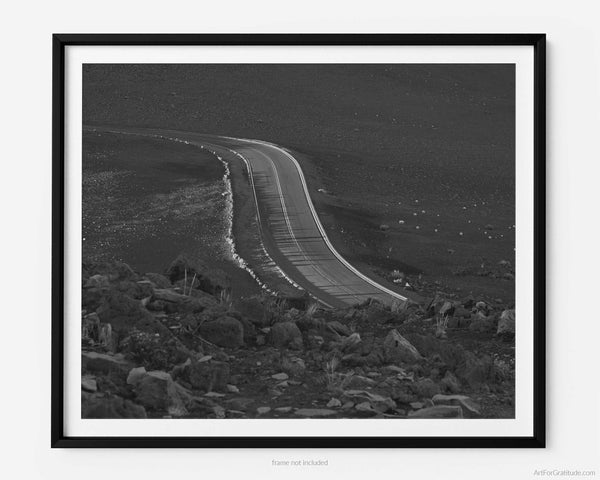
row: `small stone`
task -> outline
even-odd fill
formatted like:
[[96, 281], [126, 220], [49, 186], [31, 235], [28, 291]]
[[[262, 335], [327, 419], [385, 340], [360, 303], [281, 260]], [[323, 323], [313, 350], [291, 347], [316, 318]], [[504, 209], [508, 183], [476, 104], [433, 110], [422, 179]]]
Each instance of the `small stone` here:
[[408, 405], [414, 410], [418, 410], [423, 408], [424, 407], [424, 403], [420, 402], [412, 402]]
[[366, 401], [358, 404], [354, 407], [357, 411], [365, 413], [369, 413], [376, 414], [377, 412], [373, 407], [370, 402]]
[[207, 392], [207, 393], [203, 395], [208, 398], [220, 398], [225, 397], [225, 394], [214, 392], [210, 391], [212, 392]]
[[281, 413], [289, 413], [292, 409], [292, 407], [290, 406], [286, 406], [284, 407], [279, 407], [275, 408], [275, 411]]
[[342, 404], [340, 400], [336, 398], [331, 398], [329, 402], [327, 403], [327, 407], [330, 408], [340, 407]]
[[247, 411], [251, 405], [255, 400], [250, 398], [238, 397], [240, 398], [234, 398], [226, 401], [227, 405], [231, 409], [243, 411]]
[[440, 394], [433, 396], [432, 400], [435, 405], [447, 405], [460, 406], [466, 418], [476, 418], [481, 417], [480, 407], [468, 396], [460, 395], [447, 395]]
[[411, 384], [410, 385], [411, 390], [417, 395], [423, 398], [429, 398], [435, 395], [440, 393], [440, 389], [438, 385], [430, 378], [424, 378]]
[[82, 370], [94, 373], [98, 373], [107, 374], [113, 372], [128, 372], [131, 366], [131, 363], [127, 362], [122, 354], [111, 355], [95, 352], [88, 352], [84, 351], [82, 354]]
[[127, 379], [127, 384], [136, 386], [147, 373], [146, 369], [142, 366], [142, 367], [133, 368], [129, 373]]
[[258, 407], [257, 410], [256, 410], [259, 415], [263, 415], [271, 411], [271, 407], [265, 406], [261, 407]]
[[108, 277], [104, 275], [97, 274], [89, 277], [84, 286], [84, 288], [98, 288], [103, 289], [110, 288], [110, 283]]
[[434, 406], [436, 407], [426, 408], [409, 412], [408, 417], [409, 418], [435, 419], [438, 418], [463, 418], [461, 406]]
[[281, 381], [287, 380], [289, 378], [288, 374], [282, 372], [282, 373], [275, 374], [270, 377], [273, 378], [273, 379]]
[[217, 419], [222, 419], [226, 418], [226, 410], [222, 407], [217, 405], [213, 407], [213, 411]]
[[289, 358], [285, 357], [282, 361], [282, 369], [288, 374], [292, 376], [297, 376], [301, 375], [305, 372], [306, 368], [306, 364], [305, 364], [304, 360], [298, 357], [293, 357]]
[[238, 387], [234, 385], [228, 384], [226, 386], [226, 390], [230, 393], [240, 393], [240, 391]]
[[443, 378], [440, 383], [446, 390], [452, 393], [458, 393], [460, 390], [460, 384], [457, 378], [453, 373], [448, 370]]
[[354, 402], [350, 401], [347, 402], [346, 402], [342, 405], [342, 409], [345, 410], [352, 409], [354, 406], [355, 405]]
[[346, 398], [351, 398], [358, 401], [368, 401], [371, 405], [375, 411], [382, 413], [396, 408], [396, 404], [394, 400], [389, 397], [385, 397], [381, 395], [363, 390], [346, 390], [343, 394]]
[[361, 342], [361, 336], [357, 333], [353, 333], [349, 336], [344, 338], [341, 343], [341, 350], [344, 352], [350, 352], [356, 350]]
[[515, 309], [507, 309], [502, 312], [498, 322], [497, 335], [515, 336]]
[[360, 389], [368, 388], [373, 386], [377, 383], [370, 378], [358, 375], [352, 375], [346, 383], [347, 388]]
[[97, 383], [95, 379], [95, 377], [88, 375], [84, 375], [82, 378], [82, 390], [93, 393], [97, 391]]
[[333, 410], [328, 409], [310, 408], [302, 408], [304, 409], [299, 409], [295, 411], [295, 415], [306, 417], [324, 417], [334, 415], [337, 413]]

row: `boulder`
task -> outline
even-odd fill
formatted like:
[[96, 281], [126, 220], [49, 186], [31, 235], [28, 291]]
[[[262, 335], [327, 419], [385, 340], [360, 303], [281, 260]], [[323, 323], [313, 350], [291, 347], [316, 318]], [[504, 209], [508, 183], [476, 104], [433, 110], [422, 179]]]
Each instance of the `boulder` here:
[[463, 418], [462, 410], [460, 406], [435, 406], [433, 407], [425, 408], [414, 411], [409, 412], [408, 418], [423, 419], [432, 419], [455, 418]]
[[149, 370], [170, 370], [172, 366], [180, 363], [184, 361], [189, 357], [194, 357], [194, 353], [192, 352], [175, 337], [169, 333], [159, 334], [134, 330], [120, 342], [119, 347], [120, 351], [135, 362], [136, 366], [143, 366]]
[[460, 406], [466, 418], [477, 418], [481, 417], [480, 408], [470, 397], [462, 395], [448, 395], [438, 394], [433, 396], [432, 400], [435, 405], [445, 405]]
[[390, 397], [385, 397], [381, 395], [364, 390], [347, 390], [343, 392], [344, 400], [353, 402], [357, 405], [366, 401], [370, 404], [374, 411], [381, 413], [397, 408], [396, 402]]
[[389, 332], [384, 341], [383, 346], [385, 360], [389, 362], [397, 362], [414, 363], [419, 361], [423, 358], [416, 348], [396, 330], [394, 329]]
[[230, 282], [226, 274], [220, 270], [214, 269], [210, 269], [200, 262], [194, 261], [184, 255], [180, 255], [174, 260], [166, 271], [166, 275], [173, 284], [187, 277], [190, 286], [195, 274], [196, 278], [197, 288], [212, 294], [219, 294], [223, 291], [228, 291]]
[[480, 311], [471, 317], [471, 322], [468, 330], [481, 333], [489, 332], [493, 332], [495, 328], [495, 318], [491, 315], [487, 316]]
[[88, 392], [96, 392], [98, 388], [96, 380], [94, 376], [88, 375], [84, 375], [81, 382], [82, 386], [82, 390]]
[[453, 373], [448, 370], [443, 378], [440, 383], [441, 387], [446, 391], [453, 393], [458, 393], [460, 390], [460, 385], [459, 381]]
[[200, 335], [206, 340], [218, 346], [229, 348], [237, 348], [243, 345], [244, 341], [244, 334], [242, 324], [234, 318], [228, 316], [224, 316], [215, 320], [202, 323], [199, 330]]
[[360, 334], [355, 332], [349, 336], [342, 339], [340, 343], [340, 347], [341, 351], [345, 353], [349, 353], [354, 351], [359, 348], [360, 342], [361, 344], [361, 339]]
[[174, 283], [187, 277], [190, 281], [193, 277], [195, 273], [196, 277], [201, 276], [206, 271], [207, 267], [200, 262], [195, 261], [184, 255], [179, 255], [169, 266], [165, 273], [166, 277], [168, 277], [171, 283]]
[[134, 419], [147, 418], [145, 409], [141, 406], [115, 395], [106, 394], [92, 394], [94, 395], [84, 394], [82, 398], [81, 414], [82, 418], [95, 419]]
[[143, 377], [139, 381], [135, 387], [136, 400], [146, 408], [159, 412], [165, 412], [173, 416], [182, 416], [188, 413], [185, 407], [184, 402], [176, 385], [168, 373], [160, 371], [150, 371]]
[[227, 386], [230, 379], [230, 368], [228, 363], [212, 360], [205, 361], [196, 361], [185, 367], [182, 376], [195, 389], [208, 392], [213, 391], [227, 391]]
[[139, 277], [130, 266], [122, 262], [103, 262], [99, 263], [83, 263], [83, 276], [89, 278], [95, 275], [103, 275], [107, 277], [110, 282], [114, 282], [118, 280], [130, 280], [135, 281], [139, 280]]
[[93, 288], [106, 289], [110, 288], [110, 283], [107, 275], [96, 274], [89, 277], [85, 283], [83, 288]]
[[330, 321], [325, 324], [326, 329], [332, 332], [338, 336], [349, 337], [353, 332], [345, 325], [338, 321]]
[[345, 386], [352, 389], [361, 389], [374, 387], [373, 386], [377, 383], [372, 379], [364, 376], [358, 375], [351, 375], [344, 383]]
[[183, 295], [169, 289], [153, 289], [151, 302], [161, 301], [166, 302], [165, 309], [168, 313], [198, 313], [203, 311], [208, 308], [217, 304], [217, 300], [213, 297], [205, 293], [204, 294], [191, 296], [189, 295]]
[[147, 372], [145, 368], [143, 367], [138, 367], [130, 370], [126, 381], [128, 385], [136, 385], [146, 376]]
[[132, 298], [139, 300], [151, 296], [153, 290], [152, 283], [146, 280], [139, 281], [123, 280], [114, 284], [114, 290], [118, 291]]
[[145, 273], [145, 277], [153, 283], [157, 288], [164, 289], [168, 289], [172, 287], [170, 280], [165, 276], [158, 273]]
[[329, 409], [317, 408], [302, 408], [295, 411], [294, 414], [298, 416], [311, 418], [322, 417], [326, 417], [331, 416], [337, 413], [333, 410]]
[[505, 336], [509, 336], [511, 337], [515, 335], [515, 309], [507, 309], [502, 312], [499, 319], [497, 329], [497, 335]]
[[296, 295], [292, 294], [288, 294], [279, 296], [278, 300], [283, 302], [288, 308], [292, 308], [303, 311], [308, 309], [307, 308], [314, 302], [310, 296], [306, 291], [305, 293]]
[[134, 327], [146, 331], [157, 331], [157, 327], [156, 322], [153, 317], [139, 302], [120, 292], [110, 291], [103, 299], [96, 312], [102, 322], [111, 324], [113, 329], [121, 337], [130, 332]]
[[410, 384], [411, 390], [417, 395], [422, 398], [429, 398], [439, 393], [440, 393], [440, 388], [431, 378], [425, 378]]
[[127, 361], [123, 355], [119, 354], [113, 355], [96, 352], [92, 352], [82, 351], [82, 371], [97, 374], [108, 374], [112, 372], [116, 372], [125, 374], [131, 369], [131, 364]]
[[280, 322], [274, 324], [269, 331], [268, 342], [275, 347], [297, 347], [302, 345], [302, 336], [300, 331], [296, 324], [291, 322]]
[[489, 356], [485, 355], [479, 358], [469, 352], [465, 359], [464, 365], [461, 365], [456, 371], [457, 376], [462, 380], [464, 380], [472, 387], [478, 387], [490, 381], [494, 380], [495, 375], [495, 371], [493, 359]]
[[291, 376], [299, 376], [303, 374], [306, 370], [306, 365], [303, 359], [296, 357], [284, 357], [282, 361], [282, 370]]
[[266, 327], [270, 325], [270, 320], [268, 311], [259, 297], [252, 297], [248, 298], [243, 298], [235, 301], [233, 305], [236, 311], [240, 313], [243, 317], [253, 324], [259, 327]]

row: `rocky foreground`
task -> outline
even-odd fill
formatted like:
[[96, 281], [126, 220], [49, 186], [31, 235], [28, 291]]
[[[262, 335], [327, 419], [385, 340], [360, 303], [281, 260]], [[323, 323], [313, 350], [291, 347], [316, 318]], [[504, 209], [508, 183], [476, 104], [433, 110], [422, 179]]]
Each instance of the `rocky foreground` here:
[[514, 310], [466, 298], [458, 301], [437, 297], [426, 305], [411, 304], [389, 307], [373, 302], [341, 310], [324, 310], [308, 298], [256, 297], [232, 300], [225, 275], [179, 256], [164, 274], [150, 273], [141, 276], [124, 263], [83, 264], [82, 316], [82, 418], [97, 418], [497, 418], [514, 418]]

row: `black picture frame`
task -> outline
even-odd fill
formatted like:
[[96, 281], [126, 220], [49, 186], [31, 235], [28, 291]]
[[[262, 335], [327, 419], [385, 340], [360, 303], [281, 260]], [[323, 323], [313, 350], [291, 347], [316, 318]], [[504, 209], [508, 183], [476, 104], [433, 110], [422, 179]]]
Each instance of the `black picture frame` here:
[[[51, 373], [51, 446], [55, 448], [258, 448], [544, 448], [546, 443], [545, 344], [545, 176], [546, 139], [545, 135], [546, 101], [546, 34], [53, 34], [52, 123], [52, 348]], [[534, 61], [534, 288], [533, 400], [534, 406], [533, 435], [527, 437], [279, 437], [68, 437], [64, 431], [64, 343], [65, 216], [65, 49], [69, 46], [102, 46], [116, 46], [256, 45], [269, 46], [301, 46], [316, 45], [339, 46], [527, 46], [533, 47]]]

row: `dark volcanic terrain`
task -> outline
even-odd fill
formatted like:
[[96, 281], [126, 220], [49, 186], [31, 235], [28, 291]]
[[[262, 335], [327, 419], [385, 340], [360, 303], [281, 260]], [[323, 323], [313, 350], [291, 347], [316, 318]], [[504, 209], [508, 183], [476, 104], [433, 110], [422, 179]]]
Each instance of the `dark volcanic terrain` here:
[[469, 293], [509, 303], [514, 299], [514, 67], [509, 65], [93, 65], [84, 66], [84, 124], [168, 128], [268, 140], [294, 150], [306, 172], [312, 197], [336, 248], [355, 265], [383, 281], [406, 281], [427, 296], [440, 291], [461, 295]]
[[[343, 309], [324, 309], [306, 297], [259, 294], [258, 284], [233, 261], [226, 241], [229, 207], [222, 163], [197, 147], [146, 137], [85, 132], [83, 147], [82, 390], [82, 418], [514, 418], [515, 354], [514, 265], [514, 68], [509, 65], [85, 65], [84, 70], [84, 124], [181, 130], [268, 140], [294, 151], [306, 175], [312, 199], [335, 247], [353, 264], [384, 284], [402, 286], [415, 301], [386, 306], [371, 300]], [[242, 256], [252, 249], [253, 201], [241, 163], [230, 165], [234, 200], [234, 234]]]
[[226, 238], [228, 232], [227, 201], [223, 177], [225, 170], [222, 164], [212, 155], [195, 147], [154, 138], [105, 133], [85, 132], [83, 146], [83, 206], [82, 213], [83, 257], [87, 262], [127, 261], [137, 269], [144, 271], [163, 271], [177, 254], [184, 254], [211, 267], [223, 270], [231, 279], [233, 292], [237, 295], [249, 295], [261, 291], [253, 278], [233, 262]]

